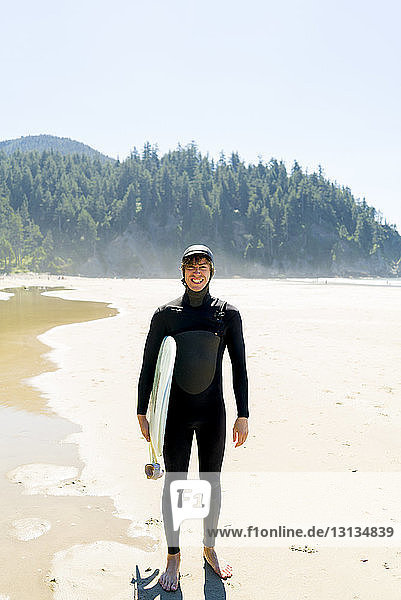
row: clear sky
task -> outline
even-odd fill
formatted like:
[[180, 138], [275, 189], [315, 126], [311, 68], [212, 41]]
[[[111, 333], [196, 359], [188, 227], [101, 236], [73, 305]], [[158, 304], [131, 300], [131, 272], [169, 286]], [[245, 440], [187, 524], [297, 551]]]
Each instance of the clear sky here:
[[67, 0], [17, 0], [3, 4], [0, 25], [1, 89], [0, 96], [1, 140], [44, 133], [77, 139], [111, 156], [125, 158], [134, 146], [140, 148], [146, 140], [158, 145], [161, 152], [195, 141], [202, 152], [215, 156], [236, 150], [247, 163], [275, 158], [284, 160], [290, 168], [295, 159], [311, 172], [321, 163], [326, 176], [341, 185], [349, 186], [356, 197], [362, 198], [382, 212], [384, 217], [401, 231], [401, 34], [401, 4], [396, 0], [246, 0]]

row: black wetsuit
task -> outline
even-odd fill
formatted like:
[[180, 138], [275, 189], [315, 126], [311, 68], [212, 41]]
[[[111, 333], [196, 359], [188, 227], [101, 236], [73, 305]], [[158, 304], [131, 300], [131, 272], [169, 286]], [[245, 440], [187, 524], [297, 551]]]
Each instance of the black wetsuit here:
[[[205, 531], [204, 543], [208, 546], [214, 545], [214, 538], [207, 535], [206, 530], [216, 528], [220, 502], [220, 485], [219, 474], [222, 464], [225, 445], [225, 411], [222, 388], [222, 360], [226, 346], [232, 362], [233, 384], [238, 416], [248, 418], [248, 387], [241, 319], [239, 312], [235, 307], [210, 295], [206, 288], [199, 306], [199, 294], [187, 290], [184, 295], [158, 308], [153, 315], [145, 346], [143, 362], [138, 388], [138, 414], [146, 414], [160, 345], [165, 336], [170, 335], [176, 340], [177, 350], [166, 425], [163, 454], [166, 470], [164, 495], [168, 493], [168, 487], [171, 480], [170, 473], [187, 473], [194, 431], [197, 440], [200, 476], [204, 475], [212, 485], [212, 501], [215, 509], [204, 524]], [[171, 525], [171, 515], [163, 511], [170, 555], [178, 552], [178, 534], [172, 537], [168, 530]]]

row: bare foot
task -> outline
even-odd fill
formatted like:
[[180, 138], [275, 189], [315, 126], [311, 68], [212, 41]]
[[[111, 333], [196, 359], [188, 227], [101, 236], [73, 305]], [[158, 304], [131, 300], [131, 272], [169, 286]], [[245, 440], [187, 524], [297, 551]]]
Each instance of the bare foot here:
[[218, 560], [214, 547], [204, 547], [204, 557], [216, 573], [218, 575], [223, 579], [226, 579], [232, 576], [232, 567], [222, 559]]
[[180, 553], [175, 554], [167, 554], [167, 564], [165, 572], [160, 576], [159, 581], [162, 588], [166, 591], [176, 591], [178, 587], [179, 571], [180, 557]]

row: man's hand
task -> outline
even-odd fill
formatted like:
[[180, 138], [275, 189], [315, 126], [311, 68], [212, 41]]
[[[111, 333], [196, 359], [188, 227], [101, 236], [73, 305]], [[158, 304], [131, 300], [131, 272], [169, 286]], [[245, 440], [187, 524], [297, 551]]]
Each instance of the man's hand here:
[[146, 415], [142, 415], [138, 414], [137, 416], [140, 427], [142, 434], [148, 443], [150, 440], [149, 427], [149, 423], [147, 419]]
[[236, 442], [235, 447], [242, 445], [246, 441], [248, 434], [248, 417], [238, 417], [235, 422], [233, 428], [233, 442]]

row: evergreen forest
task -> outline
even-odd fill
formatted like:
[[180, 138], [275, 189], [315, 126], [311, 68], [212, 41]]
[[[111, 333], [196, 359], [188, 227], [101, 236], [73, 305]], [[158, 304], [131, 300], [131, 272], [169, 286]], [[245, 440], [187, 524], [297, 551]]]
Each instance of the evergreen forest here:
[[184, 248], [193, 243], [206, 243], [215, 251], [218, 274], [230, 276], [303, 275], [346, 275], [401, 276], [401, 238], [394, 225], [388, 224], [374, 208], [353, 196], [350, 189], [329, 181], [321, 170], [313, 173], [304, 172], [296, 161], [290, 170], [281, 162], [273, 158], [267, 163], [245, 164], [236, 153], [214, 160], [200, 152], [194, 143], [160, 155], [156, 146], [146, 143], [141, 151], [135, 150], [123, 161], [108, 159], [101, 154], [63, 153], [52, 149], [8, 152], [0, 148], [0, 271], [28, 270], [45, 272], [113, 276], [177, 276], [177, 264]]

